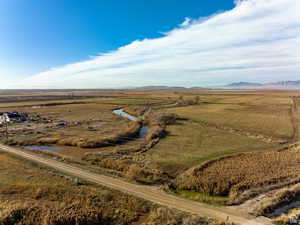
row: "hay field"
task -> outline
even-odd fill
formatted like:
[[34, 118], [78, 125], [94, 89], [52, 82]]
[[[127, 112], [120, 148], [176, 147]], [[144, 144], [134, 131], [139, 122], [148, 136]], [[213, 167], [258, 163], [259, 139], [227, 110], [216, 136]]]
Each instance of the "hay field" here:
[[293, 135], [294, 130], [291, 121], [291, 110], [293, 102], [292, 102], [291, 98], [273, 97], [249, 96], [244, 97], [238, 96], [234, 96], [211, 101], [208, 99], [205, 100], [210, 102], [193, 106], [172, 108], [166, 109], [166, 111], [175, 113], [184, 118], [185, 118], [197, 121], [202, 121], [221, 127], [227, 127], [253, 133], [259, 135], [259, 134], [277, 138], [290, 139]]
[[[62, 95], [64, 96], [55, 96], [55, 99], [51, 100], [50, 98], [54, 96], [46, 97], [42, 95], [32, 96], [27, 96], [23, 98], [16, 96], [9, 96], [9, 100], [4, 98], [3, 102], [0, 102], [0, 108], [2, 112], [2, 108], [6, 108], [15, 107], [15, 108], [22, 107], [28, 107], [48, 104], [52, 105], [59, 104], [72, 104], [89, 103], [104, 104], [127, 105], [132, 105], [155, 104], [163, 104], [171, 101], [166, 97], [163, 98], [158, 96], [149, 96], [145, 94], [143, 95], [132, 95], [132, 96], [122, 93], [118, 95], [112, 95], [107, 93], [103, 96], [81, 96], [79, 95], [74, 97], [68, 96]], [[46, 100], [40, 100], [43, 96]], [[2, 95], [0, 99], [1, 100]]]

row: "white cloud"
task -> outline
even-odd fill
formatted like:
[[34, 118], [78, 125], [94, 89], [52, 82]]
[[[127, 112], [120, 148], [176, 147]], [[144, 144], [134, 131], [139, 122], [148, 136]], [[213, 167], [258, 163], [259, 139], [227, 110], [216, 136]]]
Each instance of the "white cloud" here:
[[216, 85], [234, 81], [267, 81], [291, 79], [300, 79], [300, 0], [237, 0], [235, 9], [217, 14], [205, 19], [192, 20], [188, 18], [177, 28], [167, 33], [161, 38], [153, 39], [137, 40], [112, 52], [93, 57], [86, 61], [68, 65], [50, 70], [27, 78], [19, 83], [15, 83], [13, 87], [26, 88], [99, 88], [122, 87], [149, 85], [176, 85], [195, 86]]
[[192, 20], [191, 18], [187, 17], [186, 17], [184, 21], [180, 26], [181, 27], [186, 27], [190, 25]]

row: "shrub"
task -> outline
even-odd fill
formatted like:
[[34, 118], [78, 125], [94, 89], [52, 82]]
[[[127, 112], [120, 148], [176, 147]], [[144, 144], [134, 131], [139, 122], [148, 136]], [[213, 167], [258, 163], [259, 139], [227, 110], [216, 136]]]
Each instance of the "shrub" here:
[[166, 113], [158, 112], [154, 112], [150, 110], [145, 114], [143, 118], [145, 122], [151, 126], [159, 125], [159, 126], [163, 127], [167, 125], [169, 125], [175, 123], [176, 119], [177, 119], [177, 115], [173, 113]]
[[148, 142], [154, 139], [162, 137], [163, 133], [164, 133], [164, 129], [162, 127], [158, 126], [155, 126], [150, 128], [148, 133], [145, 138], [147, 142]]

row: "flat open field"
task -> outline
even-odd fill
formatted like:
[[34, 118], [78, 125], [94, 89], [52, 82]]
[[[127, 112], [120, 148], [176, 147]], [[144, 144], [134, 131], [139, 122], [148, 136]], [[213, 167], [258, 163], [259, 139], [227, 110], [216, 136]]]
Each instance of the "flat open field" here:
[[29, 97], [31, 98], [26, 101], [10, 101], [3, 103], [0, 104], [0, 108], [6, 108], [15, 107], [15, 108], [27, 106], [28, 107], [32, 106], [50, 104], [48, 105], [55, 104], [72, 104], [87, 103], [106, 104], [127, 105], [135, 105], [154, 104], [158, 104], [163, 103], [168, 101], [168, 99], [148, 98], [143, 98], [125, 97], [127, 96], [121, 97], [110, 97], [106, 96], [104, 97], [87, 97], [76, 99], [77, 98], [60, 99], [57, 97], [59, 99], [54, 100], [50, 100], [46, 99], [41, 101], [38, 97], [38, 100], [33, 101], [35, 97]]
[[175, 113], [184, 118], [191, 119], [197, 121], [201, 121], [221, 127], [227, 127], [257, 134], [265, 135], [270, 137], [288, 139], [292, 137], [294, 132], [291, 120], [291, 110], [293, 103], [292, 99], [290, 98], [262, 96], [259, 97], [255, 96], [238, 97], [231, 97], [219, 99], [213, 99], [211, 100], [206, 97], [205, 101], [209, 102], [193, 106], [172, 108], [166, 110], [166, 111]]
[[[34, 116], [38, 115], [39, 119], [34, 123], [16, 124], [9, 127], [10, 135], [13, 143], [21, 145], [40, 144], [59, 144], [57, 151], [70, 157], [75, 156], [78, 160], [88, 152], [115, 152], [120, 150], [136, 148], [141, 144], [141, 140], [135, 141], [134, 136], [139, 126], [134, 127], [130, 121], [119, 116], [112, 114], [112, 109], [121, 108], [126, 106], [145, 107], [151, 106], [155, 112], [172, 113], [186, 120], [178, 120], [173, 124], [168, 125], [165, 129], [165, 133], [158, 143], [139, 157], [134, 157], [155, 163], [160, 169], [169, 171], [171, 176], [191, 167], [219, 156], [242, 152], [246, 152], [266, 150], [278, 146], [278, 143], [272, 141], [278, 139], [286, 141], [290, 140], [294, 132], [291, 116], [291, 111], [293, 104], [292, 97], [298, 93], [256, 92], [216, 92], [200, 91], [196, 92], [158, 91], [149, 92], [136, 91], [122, 92], [86, 92], [82, 93], [76, 92], [71, 99], [65, 99], [70, 93], [24, 94], [23, 98], [28, 98], [32, 101], [20, 102], [20, 97], [13, 102], [0, 103], [0, 111], [22, 111]], [[198, 104], [185, 104], [178, 106], [176, 102], [194, 99], [196, 95], [199, 99]], [[93, 146], [94, 149], [82, 149], [81, 146]], [[109, 142], [111, 146], [102, 145], [98, 142]], [[40, 101], [44, 94], [50, 100]], [[1, 96], [10, 99], [17, 95]], [[110, 142], [118, 137], [118, 141]], [[132, 130], [130, 134], [125, 130]], [[58, 99], [52, 100], [53, 96]], [[63, 147], [65, 145], [74, 147]], [[31, 106], [41, 106], [40, 108]]]
[[263, 142], [263, 141], [235, 133], [228, 132], [189, 121], [179, 121], [178, 124], [168, 126], [167, 131], [169, 135], [158, 143], [155, 147], [148, 151], [148, 157], [152, 159], [153, 161], [158, 162], [165, 166], [184, 168], [188, 168], [208, 160], [225, 154], [229, 154], [241, 152], [254, 151], [271, 148], [275, 146], [275, 144]]
[[[8, 140], [5, 139], [5, 127], [0, 127], [1, 140], [8, 144], [17, 145], [21, 147], [33, 145], [49, 145], [56, 148], [38, 152], [59, 159], [68, 159], [70, 163], [76, 162], [88, 168], [99, 169], [113, 175], [144, 184], [171, 186], [174, 191], [185, 196], [200, 196], [200, 200], [208, 197], [210, 201], [222, 201], [241, 202], [261, 192], [265, 183], [282, 186], [297, 179], [298, 158], [292, 154], [299, 151], [288, 146], [297, 142], [299, 135], [299, 93], [279, 91], [242, 92], [212, 91], [168, 91], [133, 91], [111, 92], [78, 92], [70, 97], [70, 93], [35, 93], [30, 96], [27, 92], [19, 98], [15, 93], [1, 97], [0, 112], [9, 112], [16, 111], [28, 114], [30, 121], [23, 123], [13, 123], [8, 126]], [[120, 108], [140, 118], [136, 123], [111, 112]], [[148, 130], [145, 136], [140, 137], [139, 132], [146, 125]], [[203, 170], [197, 170], [208, 164]], [[284, 148], [288, 150], [278, 151]]]

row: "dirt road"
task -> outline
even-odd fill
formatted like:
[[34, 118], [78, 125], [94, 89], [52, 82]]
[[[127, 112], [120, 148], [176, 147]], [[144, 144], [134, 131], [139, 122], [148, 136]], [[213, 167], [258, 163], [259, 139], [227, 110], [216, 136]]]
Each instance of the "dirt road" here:
[[152, 187], [144, 185], [139, 185], [126, 182], [125, 181], [107, 176], [94, 173], [60, 162], [51, 159], [47, 159], [36, 155], [29, 154], [23, 151], [8, 146], [0, 145], [0, 149], [7, 152], [32, 161], [39, 163], [57, 170], [80, 178], [91, 182], [117, 190], [128, 194], [148, 200], [161, 205], [198, 215], [217, 219], [223, 221], [229, 220], [227, 221], [243, 225], [252, 225], [273, 224], [266, 218], [255, 218], [249, 215], [219, 207], [215, 207], [208, 205], [185, 199], [174, 196]]

